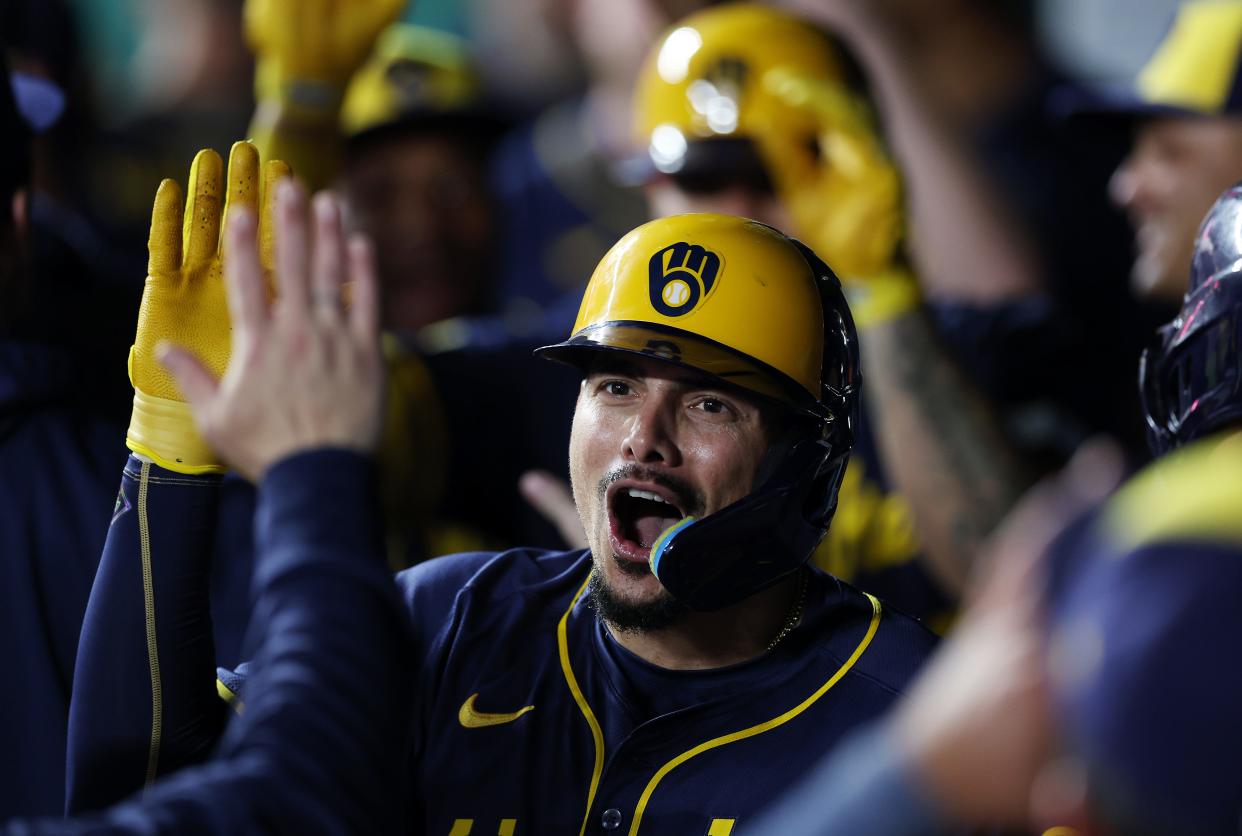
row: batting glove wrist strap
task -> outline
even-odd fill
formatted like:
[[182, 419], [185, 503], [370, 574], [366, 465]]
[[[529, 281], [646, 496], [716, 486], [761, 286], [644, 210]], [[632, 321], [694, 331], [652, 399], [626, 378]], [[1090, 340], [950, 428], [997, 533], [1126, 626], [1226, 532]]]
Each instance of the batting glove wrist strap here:
[[215, 454], [198, 433], [189, 405], [183, 402], [148, 395], [140, 391], [135, 391], [131, 419], [126, 438], [127, 447], [137, 454], [148, 457], [159, 466], [171, 471], [195, 475], [224, 472], [226, 468], [219, 462]]
[[915, 277], [905, 268], [895, 267], [873, 276], [855, 280], [847, 279], [843, 281], [843, 287], [856, 327], [860, 330], [890, 322], [920, 308], [922, 304], [922, 295]]

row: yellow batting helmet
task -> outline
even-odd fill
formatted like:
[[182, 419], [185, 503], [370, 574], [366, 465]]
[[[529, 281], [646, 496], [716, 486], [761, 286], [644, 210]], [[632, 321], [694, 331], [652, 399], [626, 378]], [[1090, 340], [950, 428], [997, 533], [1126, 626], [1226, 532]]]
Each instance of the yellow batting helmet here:
[[854, 326], [835, 274], [810, 249], [764, 224], [732, 216], [698, 213], [654, 220], [628, 233], [605, 255], [589, 282], [570, 338], [537, 351], [543, 356], [585, 368], [602, 353], [635, 354], [697, 370], [726, 386], [785, 407], [794, 417], [787, 434], [770, 448], [760, 484], [748, 497], [701, 520], [688, 520], [667, 531], [651, 552], [652, 569], [673, 595], [696, 609], [712, 609], [735, 602], [791, 573], [805, 562], [825, 532], [835, 510], [837, 489], [854, 439], [861, 379]]
[[773, 89], [772, 70], [813, 79], [838, 81], [843, 87], [854, 83], [855, 71], [825, 34], [791, 14], [769, 7], [742, 3], [711, 8], [688, 17], [669, 30], [647, 58], [635, 87], [634, 124], [637, 139], [649, 147], [653, 163], [663, 172], [675, 171], [691, 142], [711, 139], [756, 138], [774, 134], [806, 136], [810, 154], [819, 126], [812, 112], [793, 106]]

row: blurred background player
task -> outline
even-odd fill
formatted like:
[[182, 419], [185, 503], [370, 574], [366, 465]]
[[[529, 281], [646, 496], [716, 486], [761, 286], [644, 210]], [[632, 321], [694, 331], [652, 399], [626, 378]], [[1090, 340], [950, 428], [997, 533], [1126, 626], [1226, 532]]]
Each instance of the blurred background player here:
[[[651, 51], [635, 86], [634, 131], [645, 147], [645, 190], [655, 216], [711, 209], [754, 217], [789, 230], [835, 266], [847, 287], [864, 346], [867, 406], [859, 453], [843, 486], [842, 526], [834, 531], [816, 556], [821, 566], [921, 616], [943, 620], [960, 587], [961, 572], [980, 539], [1006, 509], [1005, 481], [1018, 479], [990, 420], [957, 371], [922, 344], [934, 339], [919, 314], [921, 296], [902, 246], [905, 230], [900, 177], [882, 139], [862, 72], [843, 43], [788, 12], [754, 4], [732, 4], [698, 13], [675, 24]], [[901, 379], [904, 356], [894, 357], [893, 345], [903, 345], [926, 362], [918, 381], [954, 404], [938, 425], [910, 434], [899, 422], [926, 419], [889, 381]], [[894, 334], [894, 322], [919, 317], [920, 334]], [[928, 487], [915, 481], [946, 472], [959, 481]], [[969, 459], [952, 442], [965, 434], [980, 455]], [[886, 481], [895, 477], [897, 492], [890, 494]]]
[[[388, 24], [400, 6], [386, 0], [322, 8], [306, 41], [290, 42], [286, 28], [289, 15], [305, 13], [298, 4], [274, 0], [246, 4], [246, 25], [257, 58], [255, 133], [259, 146], [310, 164], [310, 183], [337, 186], [345, 199], [347, 224], [376, 240], [392, 392], [381, 460], [385, 462], [385, 504], [395, 565], [406, 565], [432, 555], [525, 541], [558, 543], [557, 531], [521, 499], [515, 487], [522, 471], [533, 466], [564, 474], [564, 447], [574, 392], [572, 376], [484, 336], [508, 331], [508, 316], [485, 317], [498, 311], [497, 273], [509, 260], [498, 248], [502, 220], [487, 177], [492, 151], [508, 121], [482, 89], [465, 44], [456, 36], [402, 23]], [[496, 433], [494, 419], [504, 413], [512, 431]]]
[[0, 590], [5, 604], [0, 612], [4, 659], [20, 687], [6, 688], [0, 696], [0, 735], [20, 767], [0, 787], [0, 820], [17, 815], [58, 815], [63, 807], [65, 743], [70, 691], [78, 634], [115, 495], [116, 445], [105, 442], [118, 429], [107, 409], [94, 398], [84, 375], [82, 354], [75, 350], [72, 319], [58, 320], [57, 277], [37, 274], [32, 259], [30, 229], [32, 133], [53, 123], [65, 103], [62, 91], [46, 79], [9, 73], [0, 55], [0, 133], [7, 139], [0, 161], [0, 380]]
[[[1052, 3], [1020, 1], [936, 0], [932, 2], [796, 0], [788, 5], [846, 38], [867, 71], [885, 135], [902, 170], [911, 256], [939, 335], [957, 362], [995, 405], [1007, 436], [1044, 470], [1059, 466], [1085, 437], [1103, 432], [1114, 436], [1139, 462], [1146, 455], [1130, 375], [1134, 356], [1168, 310], [1152, 310], [1124, 293], [1128, 233], [1121, 213], [1108, 204], [1107, 179], [1124, 154], [1127, 138], [1122, 130], [1077, 132], [1062, 117], [1060, 102], [1083, 89], [1052, 57], [1047, 31]], [[1117, 15], [1096, 5], [1090, 13], [1107, 20]], [[1069, 362], [1080, 374], [1058, 373]]]
[[[1231, 599], [1242, 576], [1242, 428], [1242, 187], [1223, 194], [1200, 226], [1187, 292], [1179, 313], [1142, 357], [1141, 386], [1153, 453], [1160, 457], [1089, 514], [1120, 474], [1119, 460], [1095, 452], [1075, 462], [1056, 489], [1046, 485], [1026, 500], [993, 543], [995, 574], [965, 615], [953, 639], [893, 719], [813, 777], [764, 824], [775, 832], [799, 834], [843, 832], [886, 810], [885, 834], [936, 833], [949, 824], [1071, 824], [1080, 833], [1235, 834], [1242, 811], [1242, 782], [1227, 764], [1239, 742], [1231, 718], [1242, 690], [1242, 675], [1222, 655], [1225, 645], [1202, 636], [1235, 636], [1242, 627]], [[851, 788], [824, 796], [826, 787]]]
[[1178, 303], [1185, 291], [1185, 273], [1196, 244], [1195, 230], [1217, 196], [1242, 175], [1242, 94], [1239, 90], [1242, 68], [1238, 55], [1242, 37], [1242, 3], [1191, 1], [1182, 4], [1168, 35], [1128, 89], [1114, 88], [1099, 91], [1096, 99], [1082, 105], [1084, 128], [1119, 122], [1133, 131], [1130, 153], [1116, 171], [1110, 185], [1111, 196], [1130, 218], [1134, 234], [1134, 257], [1130, 273], [1132, 291], [1169, 309]]

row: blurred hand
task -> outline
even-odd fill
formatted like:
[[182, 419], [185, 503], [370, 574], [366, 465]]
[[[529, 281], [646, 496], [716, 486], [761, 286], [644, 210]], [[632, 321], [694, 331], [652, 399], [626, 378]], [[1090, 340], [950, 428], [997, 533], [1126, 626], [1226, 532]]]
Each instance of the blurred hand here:
[[567, 546], [574, 549], [585, 548], [589, 545], [569, 486], [561, 479], [541, 469], [524, 472], [519, 481], [519, 490], [524, 499], [550, 522], [554, 525]]
[[[360, 237], [346, 243], [337, 199], [322, 193], [315, 199], [313, 245], [308, 227], [305, 196], [302, 188], [288, 179], [279, 185], [276, 210], [276, 282], [280, 297], [270, 306], [267, 300], [256, 220], [253, 212], [236, 211], [228, 225], [226, 276], [228, 307], [233, 323], [231, 356], [220, 380], [203, 358], [187, 347], [165, 345], [161, 358], [185, 394], [202, 437], [233, 467], [253, 481], [260, 481], [272, 464], [295, 453], [326, 447], [372, 452], [378, 438], [382, 414], [383, 368], [378, 325], [378, 292], [370, 246]], [[351, 307], [346, 313], [342, 290], [347, 275], [351, 283]]]
[[369, 55], [380, 32], [396, 19], [406, 4], [404, 0], [247, 0], [244, 10], [245, 33], [256, 55], [257, 69], [256, 83], [260, 98], [278, 98], [309, 109], [329, 108], [334, 114], [347, 81]]
[[219, 155], [211, 149], [200, 151], [191, 166], [188, 197], [183, 206], [181, 189], [175, 180], [163, 180], [154, 201], [149, 242], [149, 271], [142, 298], [135, 341], [130, 355], [129, 372], [135, 391], [134, 408], [127, 436], [128, 448], [171, 470], [186, 473], [220, 472], [224, 468], [197, 432], [184, 397], [171, 375], [156, 361], [156, 347], [161, 341], [178, 340], [198, 354], [212, 374], [221, 374], [229, 358], [229, 319], [221, 273], [220, 225], [221, 201], [225, 197], [224, 218], [244, 210], [253, 218], [261, 203], [259, 270], [266, 274], [272, 267], [271, 224], [272, 200], [275, 182], [289, 174], [289, 168], [281, 161], [269, 161], [260, 180], [258, 153], [250, 143], [240, 141], [232, 147], [226, 176]]
[[1042, 559], [1053, 541], [1073, 519], [1103, 500], [1121, 476], [1121, 456], [1115, 448], [1089, 444], [1059, 477], [1036, 486], [1018, 505], [992, 539], [985, 563], [990, 570], [951, 636], [920, 677], [893, 719], [897, 738], [922, 785], [953, 820], [972, 825], [1023, 825], [1032, 809], [1032, 790], [1054, 760], [1057, 744], [1046, 670], [1046, 648], [1040, 606], [1044, 583]]
[[759, 142], [780, 199], [789, 213], [798, 236], [832, 267], [841, 279], [860, 327], [891, 318], [919, 305], [921, 294], [899, 248], [904, 231], [900, 176], [875, 129], [874, 118], [868, 105], [838, 82], [807, 78], [783, 68], [774, 68], [763, 77], [765, 87], [789, 106], [809, 114], [818, 130], [818, 154], [802, 146], [803, 138], [795, 132], [770, 132]]

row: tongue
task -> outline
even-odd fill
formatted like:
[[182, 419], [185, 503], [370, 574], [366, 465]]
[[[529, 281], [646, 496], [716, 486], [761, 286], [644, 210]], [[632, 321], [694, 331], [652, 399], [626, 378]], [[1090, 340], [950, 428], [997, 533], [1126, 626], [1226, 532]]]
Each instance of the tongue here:
[[679, 516], [643, 515], [636, 518], [633, 524], [638, 543], [645, 548], [650, 548], [659, 536], [668, 528], [680, 520]]

